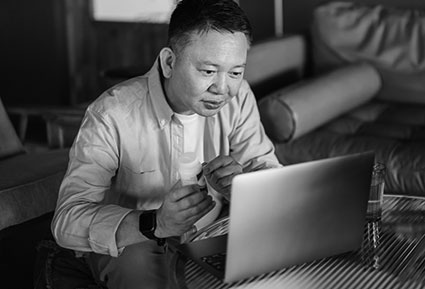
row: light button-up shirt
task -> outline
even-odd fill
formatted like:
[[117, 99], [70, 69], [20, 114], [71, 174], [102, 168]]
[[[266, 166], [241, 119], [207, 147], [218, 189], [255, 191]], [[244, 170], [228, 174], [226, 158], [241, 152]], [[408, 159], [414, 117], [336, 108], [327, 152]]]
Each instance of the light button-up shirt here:
[[[161, 83], [157, 62], [146, 75], [134, 78], [117, 85], [104, 93], [88, 107], [78, 134], [70, 151], [70, 159], [67, 172], [61, 185], [52, 226], [53, 233], [59, 245], [82, 252], [92, 251], [113, 256], [118, 256], [122, 248], [117, 248], [116, 239], [116, 231], [124, 217], [134, 209], [143, 210], [156, 209], [161, 206], [164, 196], [178, 180], [177, 159], [183, 152], [183, 127], [174, 120], [172, 108], [168, 105]], [[238, 94], [215, 115], [205, 119], [204, 140], [204, 160], [209, 161], [220, 155], [230, 155], [243, 166], [244, 171], [249, 171], [280, 166], [275, 154], [273, 145], [267, 137], [261, 124], [255, 98], [247, 82], [244, 80]]]

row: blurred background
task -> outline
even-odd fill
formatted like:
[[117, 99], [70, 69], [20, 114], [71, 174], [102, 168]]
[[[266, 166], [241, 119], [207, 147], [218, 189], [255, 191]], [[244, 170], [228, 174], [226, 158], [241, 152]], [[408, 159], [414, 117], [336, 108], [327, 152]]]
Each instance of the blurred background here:
[[[46, 112], [61, 113], [68, 110], [72, 114], [76, 108], [84, 108], [103, 91], [116, 83], [133, 76], [145, 73], [151, 66], [161, 48], [166, 44], [168, 19], [176, 0], [8, 0], [1, 0], [0, 5], [0, 31], [1, 35], [0, 56], [1, 61], [0, 96], [21, 139], [28, 147], [35, 143], [42, 145], [47, 138], [45, 130]], [[239, 0], [238, 2], [248, 15], [254, 29], [254, 42], [301, 30], [290, 23], [284, 23], [287, 18], [298, 18], [297, 23], [302, 23], [302, 11], [313, 4], [309, 0], [295, 1], [297, 5], [291, 4], [285, 5], [283, 0]]]
[[[5, 106], [28, 105], [74, 105], [90, 101], [112, 83], [131, 75], [145, 72], [151, 65], [160, 49], [165, 45], [169, 13], [175, 5], [174, 0], [41, 0], [37, 1], [27, 0], [2, 0], [0, 4], [1, 38], [0, 54], [2, 71], [1, 84], [1, 96]], [[240, 4], [251, 20], [254, 30], [254, 42], [282, 33], [283, 21], [282, 0], [239, 0]]]

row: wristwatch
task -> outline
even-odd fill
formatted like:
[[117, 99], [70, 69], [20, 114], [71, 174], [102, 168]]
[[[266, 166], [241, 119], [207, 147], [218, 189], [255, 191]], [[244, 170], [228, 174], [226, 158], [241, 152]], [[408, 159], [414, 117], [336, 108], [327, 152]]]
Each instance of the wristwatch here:
[[156, 241], [159, 246], [163, 246], [165, 243], [165, 239], [156, 237], [154, 234], [157, 225], [156, 222], [156, 210], [146, 210], [141, 213], [139, 217], [139, 229], [142, 234], [149, 239], [154, 240]]

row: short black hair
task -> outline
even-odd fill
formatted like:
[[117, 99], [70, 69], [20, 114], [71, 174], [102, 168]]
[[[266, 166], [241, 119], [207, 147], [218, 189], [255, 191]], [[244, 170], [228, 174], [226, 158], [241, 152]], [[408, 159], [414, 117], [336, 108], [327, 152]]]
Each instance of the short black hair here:
[[252, 29], [248, 17], [234, 0], [182, 0], [177, 5], [171, 16], [168, 31], [168, 46], [175, 50], [178, 50], [184, 47], [190, 42], [191, 33], [195, 32], [200, 33], [207, 32], [212, 29], [219, 32], [231, 32], [229, 33], [241, 32], [245, 34], [249, 44], [252, 40]]

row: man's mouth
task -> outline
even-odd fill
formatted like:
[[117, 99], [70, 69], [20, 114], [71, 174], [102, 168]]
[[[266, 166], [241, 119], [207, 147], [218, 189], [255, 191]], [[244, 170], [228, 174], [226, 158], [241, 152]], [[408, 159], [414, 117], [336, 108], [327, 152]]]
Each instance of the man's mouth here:
[[204, 106], [208, 109], [217, 109], [221, 107], [224, 103], [224, 101], [211, 101], [203, 100]]

